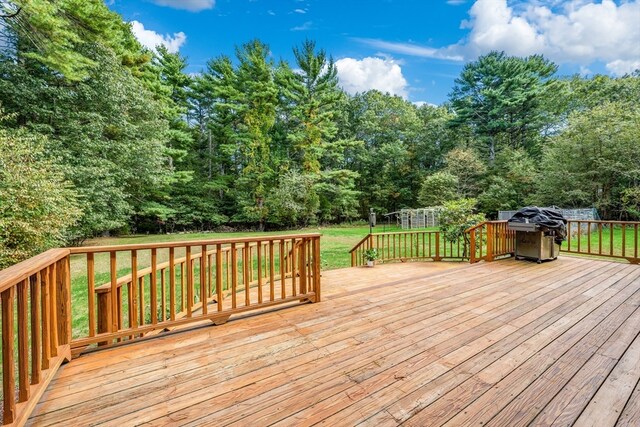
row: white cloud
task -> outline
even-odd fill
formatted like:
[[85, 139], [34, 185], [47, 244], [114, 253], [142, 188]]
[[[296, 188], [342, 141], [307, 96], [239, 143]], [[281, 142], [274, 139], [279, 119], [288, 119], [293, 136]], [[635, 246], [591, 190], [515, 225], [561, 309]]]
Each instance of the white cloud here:
[[177, 9], [181, 9], [186, 10], [193, 12], [197, 12], [208, 9], [212, 9], [215, 5], [215, 0], [152, 0], [156, 5], [169, 7]]
[[[408, 43], [399, 43], [373, 39], [354, 39], [361, 43], [386, 51], [399, 54], [450, 60], [472, 60], [492, 50], [503, 51], [510, 55], [523, 56], [542, 54], [557, 63], [571, 63], [585, 68], [596, 62], [604, 63], [611, 74], [620, 75], [634, 71], [640, 63], [640, 0], [622, 0], [619, 5], [612, 0], [591, 1], [586, 0], [476, 0], [469, 11], [469, 20], [462, 21], [461, 28], [470, 30], [464, 39], [453, 45], [437, 48]], [[463, 0], [449, 0], [448, 4], [460, 4]]]
[[459, 5], [466, 3], [466, 0], [447, 0], [447, 4], [456, 6]]
[[432, 107], [438, 107], [437, 105], [426, 101], [416, 101], [412, 103], [419, 108], [425, 105]]
[[387, 59], [372, 57], [367, 57], [361, 60], [351, 58], [344, 58], [336, 61], [336, 66], [340, 83], [343, 89], [348, 93], [353, 94], [370, 90], [375, 89], [385, 93], [402, 96], [403, 98], [407, 98], [407, 82], [402, 73], [400, 65], [391, 59]]
[[503, 50], [509, 54], [524, 56], [534, 54], [542, 54], [559, 63], [573, 63], [585, 66], [597, 61], [605, 62], [609, 70], [615, 74], [624, 74], [640, 61], [640, 0], [622, 2], [619, 6], [613, 0], [603, 0], [599, 3], [582, 0], [568, 0], [556, 2], [556, 8], [548, 7], [542, 2], [531, 0], [517, 8], [509, 6], [507, 0], [477, 0], [469, 11], [470, 20], [463, 22], [463, 27], [471, 29], [468, 38], [451, 49], [460, 51], [469, 59], [492, 50]]
[[311, 21], [306, 21], [306, 22], [299, 26], [296, 26], [290, 29], [292, 31], [306, 31], [311, 29], [313, 25], [313, 22]]
[[390, 52], [414, 56], [452, 60], [460, 61], [464, 58], [459, 55], [450, 55], [446, 50], [427, 47], [409, 43], [403, 43], [391, 42], [377, 39], [355, 38], [356, 41], [372, 47]]
[[306, 14], [306, 10], [302, 9], [295, 9], [294, 12], [300, 14]]
[[144, 46], [154, 51], [158, 45], [164, 45], [170, 53], [176, 53], [186, 41], [186, 35], [182, 32], [174, 33], [173, 36], [167, 35], [162, 35], [152, 30], [145, 29], [144, 25], [140, 21], [131, 21], [132, 31], [137, 40]]
[[621, 60], [617, 60], [610, 62], [606, 64], [606, 68], [612, 73], [619, 76], [626, 74], [630, 74], [635, 71], [640, 69], [640, 59], [638, 60], [627, 60], [629, 61]]

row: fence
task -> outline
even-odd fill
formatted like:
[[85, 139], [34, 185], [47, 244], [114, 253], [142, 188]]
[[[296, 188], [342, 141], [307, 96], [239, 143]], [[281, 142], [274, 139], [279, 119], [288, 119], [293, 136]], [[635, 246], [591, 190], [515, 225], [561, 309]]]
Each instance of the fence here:
[[428, 208], [410, 209], [403, 209], [400, 211], [401, 227], [403, 230], [412, 229], [419, 229], [433, 227], [437, 227], [439, 224], [438, 217], [440, 209], [437, 207], [426, 207]]
[[[320, 301], [320, 234], [304, 234], [300, 235], [116, 246], [91, 247], [51, 250], [0, 272], [0, 285], [2, 304], [2, 337], [3, 423], [24, 423], [60, 365], [76, 354], [90, 347], [105, 346], [136, 339], [196, 322], [209, 321], [217, 324], [225, 322], [232, 315], [279, 304]], [[16, 401], [16, 370], [18, 397]]]

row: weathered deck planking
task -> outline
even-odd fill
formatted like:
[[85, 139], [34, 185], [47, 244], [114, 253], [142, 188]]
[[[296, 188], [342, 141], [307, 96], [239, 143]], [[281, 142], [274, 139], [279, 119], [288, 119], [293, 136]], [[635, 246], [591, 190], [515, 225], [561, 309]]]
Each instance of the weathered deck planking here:
[[640, 417], [640, 266], [566, 257], [541, 265], [510, 260], [472, 265], [448, 263], [396, 264], [323, 272], [323, 303], [285, 308], [236, 320], [221, 326], [194, 329], [85, 355], [64, 366], [50, 385], [30, 419], [30, 425], [282, 425], [487, 425], [561, 425], [636, 426]]

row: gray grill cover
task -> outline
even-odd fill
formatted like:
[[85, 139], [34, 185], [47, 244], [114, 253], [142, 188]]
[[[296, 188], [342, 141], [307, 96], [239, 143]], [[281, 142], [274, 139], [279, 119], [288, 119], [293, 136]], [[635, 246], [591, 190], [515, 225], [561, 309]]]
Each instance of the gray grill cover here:
[[565, 239], [567, 234], [566, 229], [567, 220], [557, 211], [549, 208], [541, 208], [534, 206], [522, 208], [512, 216], [508, 221], [508, 223], [528, 223], [538, 225], [540, 231], [547, 232], [552, 232], [555, 236], [555, 242], [560, 245]]

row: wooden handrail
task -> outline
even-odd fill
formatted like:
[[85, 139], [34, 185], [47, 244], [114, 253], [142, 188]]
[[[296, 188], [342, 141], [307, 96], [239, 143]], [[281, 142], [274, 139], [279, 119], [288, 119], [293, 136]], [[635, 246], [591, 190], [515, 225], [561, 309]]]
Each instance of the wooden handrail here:
[[101, 253], [115, 251], [143, 250], [172, 248], [191, 246], [214, 245], [220, 244], [223, 245], [234, 243], [247, 243], [259, 241], [265, 242], [281, 240], [283, 237], [287, 239], [314, 238], [322, 237], [320, 233], [306, 233], [304, 234], [297, 234], [282, 236], [275, 235], [273, 236], [263, 236], [236, 238], [214, 239], [195, 240], [172, 242], [166, 242], [143, 244], [112, 245], [106, 246], [71, 247], [67, 248], [71, 254]]
[[68, 249], [51, 249], [47, 251], [0, 271], [0, 292], [4, 291], [9, 288], [24, 280], [54, 263], [68, 256], [70, 252]]
[[357, 250], [357, 249], [369, 239], [372, 234], [367, 234], [366, 236], [355, 245], [354, 246], [349, 252], [350, 254]]

